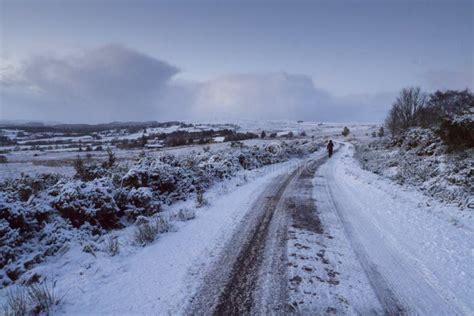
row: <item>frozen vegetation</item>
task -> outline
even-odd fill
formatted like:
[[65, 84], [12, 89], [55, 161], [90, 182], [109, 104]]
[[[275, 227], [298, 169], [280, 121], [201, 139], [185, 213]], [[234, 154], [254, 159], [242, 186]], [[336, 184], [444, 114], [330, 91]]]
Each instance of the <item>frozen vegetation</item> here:
[[[404, 90], [394, 106], [387, 119], [387, 125], [392, 133], [387, 136], [372, 134], [376, 138], [372, 141], [366, 141], [359, 144], [358, 154], [364, 168], [389, 178], [403, 185], [412, 185], [422, 190], [428, 195], [443, 201], [454, 204], [463, 209], [470, 210], [474, 209], [474, 180], [474, 96], [468, 91], [455, 91], [437, 92], [429, 96], [424, 95], [418, 90]], [[404, 100], [413, 100], [408, 103]], [[470, 211], [466, 215], [471, 216]]]
[[[13, 177], [2, 176], [0, 188], [0, 300], [6, 314], [39, 313], [94, 314], [124, 313], [167, 314], [183, 313], [201, 286], [205, 272], [209, 272], [222, 253], [237, 251], [241, 244], [227, 245], [234, 234], [255, 224], [248, 220], [258, 204], [265, 211], [273, 202], [265, 192], [274, 190], [289, 181], [277, 205], [283, 209], [298, 202], [297, 212], [310, 212], [315, 204], [320, 223], [310, 221], [312, 232], [291, 226], [287, 248], [291, 267], [285, 268], [291, 277], [293, 308], [300, 311], [321, 309], [322, 313], [335, 310], [362, 311], [372, 305], [380, 313], [385, 306], [373, 294], [373, 285], [365, 279], [371, 278], [353, 245], [357, 238], [345, 232], [344, 216], [353, 216], [351, 222], [364, 239], [358, 241], [375, 246], [365, 255], [384, 271], [390, 286], [409, 308], [418, 304], [403, 294], [405, 281], [415, 291], [427, 284], [410, 262], [400, 257], [400, 249], [423, 255], [418, 258], [443, 281], [471, 278], [465, 253], [469, 247], [469, 235], [472, 228], [473, 188], [472, 184], [473, 158], [472, 136], [472, 115], [467, 112], [443, 117], [437, 126], [427, 126], [418, 122], [396, 130], [378, 125], [336, 124], [308, 122], [239, 122], [242, 127], [232, 124], [172, 124], [168, 126], [109, 130], [82, 133], [79, 149], [72, 138], [60, 139], [64, 148], [28, 147], [18, 150], [21, 137], [39, 137], [37, 133], [22, 135], [15, 129], [4, 134], [16, 147], [3, 146], [5, 160], [2, 166], [15, 169], [17, 164], [28, 164], [29, 173], [12, 172]], [[469, 294], [468, 283], [460, 287], [439, 286], [424, 293], [424, 307], [437, 308], [431, 299], [441, 290], [448, 288], [450, 297], [464, 304], [464, 312], [471, 308], [465, 299]], [[308, 158], [318, 162], [319, 169], [306, 168], [304, 173], [290, 181], [297, 167]], [[335, 141], [337, 150], [334, 157], [325, 163], [325, 141], [330, 138]], [[404, 243], [373, 241], [375, 235], [383, 237], [386, 231]], [[405, 264], [414, 283], [401, 277], [406, 272], [391, 268], [399, 262]], [[452, 272], [445, 274], [434, 256], [441, 257]], [[389, 251], [391, 260], [382, 260], [377, 254]], [[449, 246], [455, 253], [453, 261], [446, 245], [452, 242], [458, 246]], [[427, 245], [434, 234], [436, 242], [431, 250]], [[422, 234], [419, 223], [427, 223]], [[411, 242], [413, 249], [402, 248]], [[49, 173], [42, 173], [47, 165]]]
[[7, 286], [13, 283], [32, 284], [45, 277], [34, 274], [24, 278], [24, 273], [50, 256], [67, 251], [71, 242], [81, 244], [85, 252], [94, 253], [98, 251], [106, 251], [114, 255], [118, 250], [118, 245], [107, 235], [111, 230], [123, 228], [130, 225], [136, 225], [135, 243], [142, 245], [154, 239], [155, 235], [170, 229], [168, 221], [191, 219], [194, 211], [187, 209], [180, 210], [171, 216], [162, 216], [167, 206], [179, 201], [194, 199], [197, 207], [205, 203], [204, 192], [216, 183], [231, 178], [241, 171], [254, 169], [288, 160], [292, 157], [300, 157], [317, 150], [317, 144], [309, 140], [274, 141], [269, 144], [248, 146], [239, 142], [228, 143], [227, 147], [216, 152], [200, 149], [193, 150], [184, 155], [176, 156], [165, 153], [157, 157], [140, 157], [129, 170], [115, 164], [113, 159], [100, 164], [95, 161], [85, 159], [76, 165], [77, 174], [72, 178], [65, 176], [53, 175], [25, 176], [15, 179], [5, 179], [0, 185], [0, 277], [2, 286]]
[[474, 191], [473, 179], [474, 165], [474, 150], [470, 148], [454, 152], [447, 152], [447, 146], [430, 129], [412, 128], [401, 136], [394, 139], [384, 138], [360, 145], [358, 149], [358, 155], [364, 168], [393, 180], [402, 185], [413, 185], [420, 189], [430, 196], [466, 209], [474, 209], [473, 195]]

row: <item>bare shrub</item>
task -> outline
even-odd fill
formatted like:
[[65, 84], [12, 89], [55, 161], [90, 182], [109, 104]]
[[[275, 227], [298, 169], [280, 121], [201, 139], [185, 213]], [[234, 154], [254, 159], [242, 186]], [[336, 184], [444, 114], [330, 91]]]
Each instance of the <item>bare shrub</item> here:
[[108, 235], [107, 237], [106, 235], [104, 242], [105, 246], [105, 250], [110, 256], [114, 256], [118, 254], [119, 252], [119, 246], [118, 237], [116, 236]]
[[85, 165], [84, 160], [80, 157], [82, 156], [77, 155], [77, 157], [73, 162], [73, 166], [75, 170], [77, 175], [82, 178], [85, 177]]
[[117, 160], [115, 153], [109, 148], [107, 148], [107, 160], [102, 163], [102, 167], [108, 169], [112, 168], [115, 164]]
[[24, 287], [16, 286], [12, 286], [6, 290], [6, 301], [2, 307], [4, 316], [26, 315], [28, 310], [28, 293]]
[[54, 281], [49, 284], [45, 282], [38, 284], [33, 284], [28, 287], [27, 290], [29, 298], [33, 307], [32, 309], [34, 313], [38, 314], [42, 313], [49, 314], [54, 306], [58, 305], [61, 300], [56, 294], [55, 291], [56, 281]]
[[390, 132], [394, 135], [398, 134], [418, 124], [418, 112], [427, 104], [427, 95], [418, 87], [411, 87], [407, 88], [403, 88], [388, 114], [385, 123]]

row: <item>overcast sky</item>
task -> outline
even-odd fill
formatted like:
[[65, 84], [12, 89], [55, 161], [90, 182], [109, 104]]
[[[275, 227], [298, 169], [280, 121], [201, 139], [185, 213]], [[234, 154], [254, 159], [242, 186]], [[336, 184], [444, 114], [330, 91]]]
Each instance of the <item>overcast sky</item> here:
[[306, 119], [340, 121], [380, 121], [399, 90], [405, 86], [418, 85], [429, 91], [436, 89], [474, 87], [474, 1], [197, 1], [77, 1], [67, 0], [57, 1], [1, 0], [0, 27], [0, 119], [51, 120], [69, 122], [100, 122], [116, 120], [156, 120], [206, 118]]

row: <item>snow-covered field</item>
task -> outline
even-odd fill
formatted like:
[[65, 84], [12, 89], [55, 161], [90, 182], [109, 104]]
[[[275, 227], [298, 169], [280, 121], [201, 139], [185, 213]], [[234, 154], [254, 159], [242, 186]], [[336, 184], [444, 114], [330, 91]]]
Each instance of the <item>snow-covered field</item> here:
[[[115, 148], [111, 141], [134, 140], [140, 139], [143, 135], [147, 136], [162, 133], [167, 134], [178, 131], [195, 132], [233, 128], [241, 132], [251, 132], [259, 135], [264, 130], [269, 136], [272, 132], [284, 137], [291, 131], [297, 138], [302, 132], [319, 137], [335, 135], [339, 135], [344, 125], [348, 125], [352, 132], [365, 131], [374, 124], [352, 124], [330, 123], [285, 121], [268, 121], [240, 120], [229, 124], [225, 122], [186, 122], [193, 127], [182, 127], [178, 125], [156, 128], [149, 128], [144, 131], [128, 133], [124, 130], [100, 132], [101, 140], [96, 140], [91, 136], [96, 134], [81, 136], [53, 136], [39, 139], [35, 139], [35, 134], [24, 133], [24, 137], [18, 137], [19, 130], [1, 130], [0, 134], [17, 141], [18, 145], [0, 146], [0, 152], [4, 150], [8, 163], [0, 164], [0, 178], [19, 177], [22, 173], [32, 175], [42, 173], [57, 173], [67, 175], [71, 175], [72, 160], [79, 156], [89, 155], [95, 159], [103, 159], [107, 154], [103, 151], [79, 151], [79, 145], [84, 149], [89, 143], [94, 148], [101, 143], [104, 148], [112, 148], [120, 161], [125, 164], [130, 164], [143, 150], [153, 156], [159, 156], [165, 151], [175, 155], [188, 152], [195, 147], [211, 146], [211, 150], [218, 150], [226, 145], [222, 143], [223, 137], [214, 138], [214, 142], [204, 145], [182, 146], [174, 148], [166, 148], [156, 147], [151, 144], [144, 148], [129, 148], [125, 149]], [[37, 148], [24, 145], [28, 141], [52, 142], [52, 146], [42, 145]], [[245, 144], [252, 145], [259, 143], [271, 142], [276, 139], [267, 138], [266, 140], [254, 139], [244, 140]], [[54, 141], [62, 141], [58, 148], [54, 145]]]
[[[224, 299], [220, 288], [201, 297], [204, 282], [227, 285], [235, 263], [232, 258], [239, 260], [243, 245], [231, 244], [252, 233], [251, 215], [262, 205], [264, 212], [275, 212], [276, 216], [270, 217], [268, 235], [263, 235], [265, 248], [262, 266], [256, 266], [258, 279], [251, 289], [254, 309], [278, 314], [273, 303], [263, 308], [273, 292], [261, 286], [275, 281], [285, 289], [279, 292], [283, 301], [278, 307], [290, 313], [317, 314], [333, 313], [346, 314], [474, 314], [474, 273], [473, 269], [474, 225], [472, 213], [462, 207], [446, 204], [415, 186], [403, 186], [383, 174], [377, 175], [361, 168], [352, 143], [367, 143], [371, 132], [377, 129], [376, 125], [335, 124], [311, 122], [264, 122], [238, 121], [239, 130], [259, 134], [264, 130], [268, 137], [244, 140], [240, 143], [223, 142], [220, 138], [209, 144], [156, 149], [116, 149], [117, 164], [111, 175], [99, 168], [101, 178], [94, 180], [70, 180], [75, 172], [70, 163], [77, 155], [77, 151], [13, 151], [6, 154], [9, 163], [0, 164], [1, 178], [16, 177], [22, 172], [32, 175], [43, 172], [63, 174], [61, 183], [13, 202], [11, 200], [18, 192], [10, 186], [2, 194], [0, 241], [3, 251], [23, 244], [18, 263], [27, 264], [16, 281], [7, 279], [7, 267], [15, 267], [8, 259], [1, 272], [4, 287], [0, 292], [0, 303], [7, 304], [14, 288], [23, 289], [27, 283], [54, 282], [54, 291], [62, 300], [51, 309], [54, 314], [91, 315], [184, 314], [205, 312], [199, 300], [211, 300], [210, 306], [218, 306]], [[52, 218], [60, 222], [47, 226], [38, 236], [27, 232], [27, 243], [18, 237], [26, 233], [12, 226], [19, 217], [32, 227], [41, 227], [23, 212], [31, 207], [37, 215], [39, 202], [51, 199], [47, 213], [56, 212]], [[153, 220], [160, 220], [165, 229], [144, 246], [137, 244], [137, 229]], [[325, 162], [325, 141], [329, 138], [338, 140], [340, 148], [334, 157]], [[112, 199], [115, 204], [111, 209], [88, 198], [87, 194]], [[272, 275], [271, 267], [276, 263], [268, 255], [283, 252], [278, 275]], [[41, 245], [41, 251], [47, 250], [51, 238], [55, 251], [36, 260], [35, 245]], [[83, 218], [70, 217], [71, 206], [75, 210], [88, 206]], [[112, 220], [95, 215], [111, 210], [121, 215]], [[106, 152], [92, 151], [92, 161], [105, 161]], [[111, 240], [117, 241], [118, 252], [110, 254]], [[201, 130], [209, 128], [209, 123], [203, 122], [191, 128]], [[339, 136], [346, 125], [352, 130], [348, 137]], [[212, 280], [213, 273], [218, 268], [224, 279]], [[5, 217], [10, 202], [14, 211]], [[225, 267], [216, 267], [222, 262], [230, 263]], [[280, 234], [272, 243], [271, 234]], [[306, 212], [306, 216], [298, 217], [298, 212]], [[134, 134], [123, 138], [136, 139]], [[272, 190], [280, 193], [270, 197]], [[316, 171], [307, 166], [319, 166]]]

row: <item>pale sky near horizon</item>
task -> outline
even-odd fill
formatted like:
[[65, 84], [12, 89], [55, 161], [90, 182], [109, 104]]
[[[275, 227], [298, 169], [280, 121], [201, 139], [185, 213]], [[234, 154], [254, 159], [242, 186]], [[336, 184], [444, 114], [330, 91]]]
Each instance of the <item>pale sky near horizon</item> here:
[[[24, 117], [68, 121], [88, 119], [87, 109], [101, 107], [93, 121], [133, 118], [139, 120], [142, 116], [127, 111], [135, 99], [114, 95], [117, 88], [124, 94], [130, 89], [130, 96], [140, 96], [138, 102], [144, 106], [143, 117], [187, 118], [208, 113], [219, 116], [256, 116], [260, 118], [296, 118], [307, 114], [315, 118], [346, 120], [360, 112], [364, 114], [356, 120], [379, 121], [394, 95], [404, 86], [419, 85], [429, 91], [440, 88], [473, 88], [474, 22], [474, 1], [130, 1], [57, 1], [1, 0], [1, 26], [0, 56], [2, 76], [0, 84], [1, 118], [11, 119]], [[110, 83], [99, 91], [89, 82], [101, 82], [102, 78]], [[69, 118], [70, 108], [78, 113], [74, 119]], [[175, 104], [181, 111], [168, 110], [170, 104]], [[181, 117], [184, 111], [190, 117]], [[253, 107], [247, 103], [259, 103]]]

